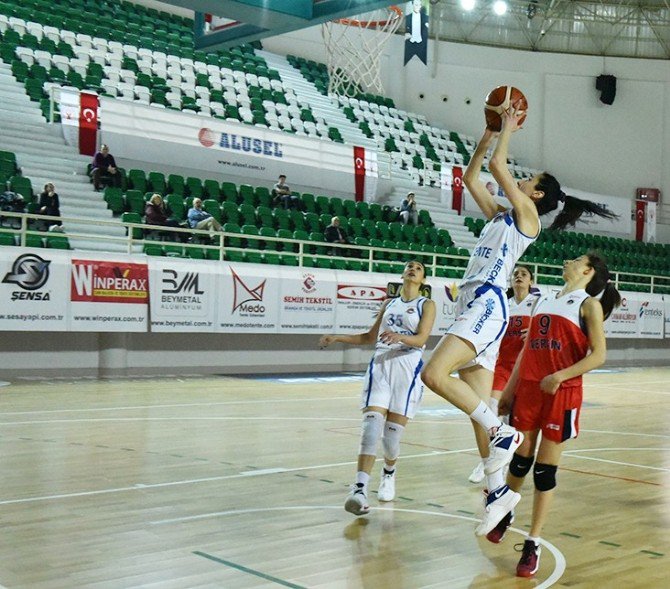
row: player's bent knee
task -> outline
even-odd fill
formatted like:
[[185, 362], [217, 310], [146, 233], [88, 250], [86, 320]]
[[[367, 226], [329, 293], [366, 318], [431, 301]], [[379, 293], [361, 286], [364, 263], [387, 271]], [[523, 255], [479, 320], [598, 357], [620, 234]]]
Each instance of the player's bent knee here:
[[556, 486], [556, 478], [557, 466], [548, 464], [536, 463], [534, 469], [534, 483], [537, 490], [543, 492], [553, 490]]
[[382, 435], [385, 420], [385, 416], [375, 411], [367, 411], [363, 415], [361, 441], [359, 451], [359, 455], [369, 455], [376, 456], [378, 443]]
[[440, 380], [440, 376], [441, 371], [429, 363], [429, 364], [424, 367], [421, 373], [421, 380], [427, 387], [436, 392], [439, 388]]
[[515, 452], [509, 466], [509, 473], [515, 477], [520, 478], [524, 478], [530, 471], [534, 460], [534, 456], [526, 457]]

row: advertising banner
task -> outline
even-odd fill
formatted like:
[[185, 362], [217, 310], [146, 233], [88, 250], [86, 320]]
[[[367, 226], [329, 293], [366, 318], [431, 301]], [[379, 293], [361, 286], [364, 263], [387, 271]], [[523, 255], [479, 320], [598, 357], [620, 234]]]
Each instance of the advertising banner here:
[[360, 333], [368, 330], [373, 324], [383, 302], [386, 297], [386, 282], [382, 282], [381, 275], [370, 274], [363, 280], [360, 272], [338, 272], [336, 290], [336, 322], [333, 332]]
[[147, 330], [147, 314], [149, 294], [148, 267], [146, 263], [138, 263], [128, 256], [125, 261], [119, 258], [95, 259], [73, 258], [71, 262], [69, 330], [74, 331], [111, 331], [142, 332]]
[[212, 332], [216, 330], [216, 317], [219, 270], [218, 266], [210, 263], [172, 258], [165, 259], [149, 257], [150, 308], [150, 319], [151, 331], [158, 332], [178, 331], [183, 332]]
[[432, 292], [432, 298], [435, 302], [436, 308], [436, 317], [432, 335], [444, 335], [455, 320], [455, 310], [458, 293], [458, 288], [459, 280], [455, 279], [439, 279], [431, 278], [430, 281], [433, 287]]
[[102, 139], [126, 158], [139, 161], [147, 161], [147, 152], [155, 165], [175, 166], [175, 152], [179, 153], [178, 166], [225, 176], [252, 177], [274, 182], [280, 173], [287, 175], [290, 184], [318, 187], [322, 193], [353, 194], [356, 186], [356, 171], [367, 201], [373, 199], [366, 187], [375, 188], [378, 174], [376, 153], [364, 149], [364, 154], [358, 153], [361, 165], [357, 168], [354, 147], [304, 135], [291, 134], [250, 125], [166, 109], [158, 109], [137, 103], [101, 98]]
[[232, 264], [220, 266], [218, 306], [218, 331], [229, 333], [278, 333], [280, 296], [281, 290], [281, 268], [277, 266], [266, 266], [254, 264]]
[[22, 331], [66, 331], [67, 325], [68, 291], [64, 286], [69, 278], [70, 262], [70, 253], [56, 250], [24, 249], [9, 247], [1, 247], [0, 255], [0, 329]]
[[304, 268], [302, 269], [286, 269], [282, 274], [280, 294], [279, 323], [279, 331], [283, 333], [324, 333], [332, 331], [335, 323], [336, 279], [336, 274], [332, 271]]

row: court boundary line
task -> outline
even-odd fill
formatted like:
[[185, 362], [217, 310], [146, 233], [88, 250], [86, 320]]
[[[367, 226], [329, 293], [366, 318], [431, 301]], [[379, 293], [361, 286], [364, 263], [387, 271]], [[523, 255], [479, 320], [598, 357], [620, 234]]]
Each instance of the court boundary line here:
[[[202, 516], [213, 517], [224, 517], [230, 515], [241, 515], [250, 513], [303, 510], [343, 510], [342, 506], [312, 506], [304, 505], [300, 506], [272, 507], [268, 508], [251, 508], [239, 510], [230, 510], [195, 516], [187, 516], [183, 518], [176, 518], [151, 522], [150, 525], [165, 525], [173, 523], [183, 523], [196, 519], [206, 519]], [[555, 584], [562, 576], [567, 566], [567, 561], [561, 551], [553, 544], [544, 539], [540, 539], [540, 543], [547, 548], [554, 558], [555, 562], [554, 569], [548, 578], [537, 585], [533, 589], [547, 589]], [[414, 509], [371, 507], [371, 511], [382, 511], [407, 513], [443, 517], [473, 522], [481, 521], [473, 517], [448, 513]], [[523, 537], [528, 537], [527, 532], [511, 526], [508, 530], [519, 534]]]

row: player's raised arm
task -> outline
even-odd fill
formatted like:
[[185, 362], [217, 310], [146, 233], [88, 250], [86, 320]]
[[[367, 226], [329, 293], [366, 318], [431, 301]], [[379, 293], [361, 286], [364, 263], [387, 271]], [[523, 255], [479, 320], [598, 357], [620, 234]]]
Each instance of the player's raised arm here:
[[491, 219], [502, 209], [489, 192], [480, 177], [480, 173], [484, 158], [489, 148], [495, 140], [497, 133], [487, 128], [486, 128], [470, 160], [463, 178], [464, 183], [475, 201], [488, 220]]

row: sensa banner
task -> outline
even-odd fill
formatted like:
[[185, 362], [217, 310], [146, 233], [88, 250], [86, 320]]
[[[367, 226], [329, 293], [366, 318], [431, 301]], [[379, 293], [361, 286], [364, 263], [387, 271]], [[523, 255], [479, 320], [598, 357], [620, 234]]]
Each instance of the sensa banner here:
[[[0, 249], [0, 331], [39, 331], [255, 333], [317, 334], [330, 332], [359, 333], [370, 328], [386, 295], [387, 283], [399, 281], [399, 275], [239, 263], [231, 263], [89, 253], [12, 247]], [[656, 339], [670, 336], [664, 325], [670, 309], [670, 296], [623, 292], [623, 303], [605, 324], [607, 337]], [[433, 335], [443, 335], [453, 321], [458, 292], [457, 280], [429, 278], [437, 313]], [[540, 287], [543, 294], [554, 295], [558, 287]]]

